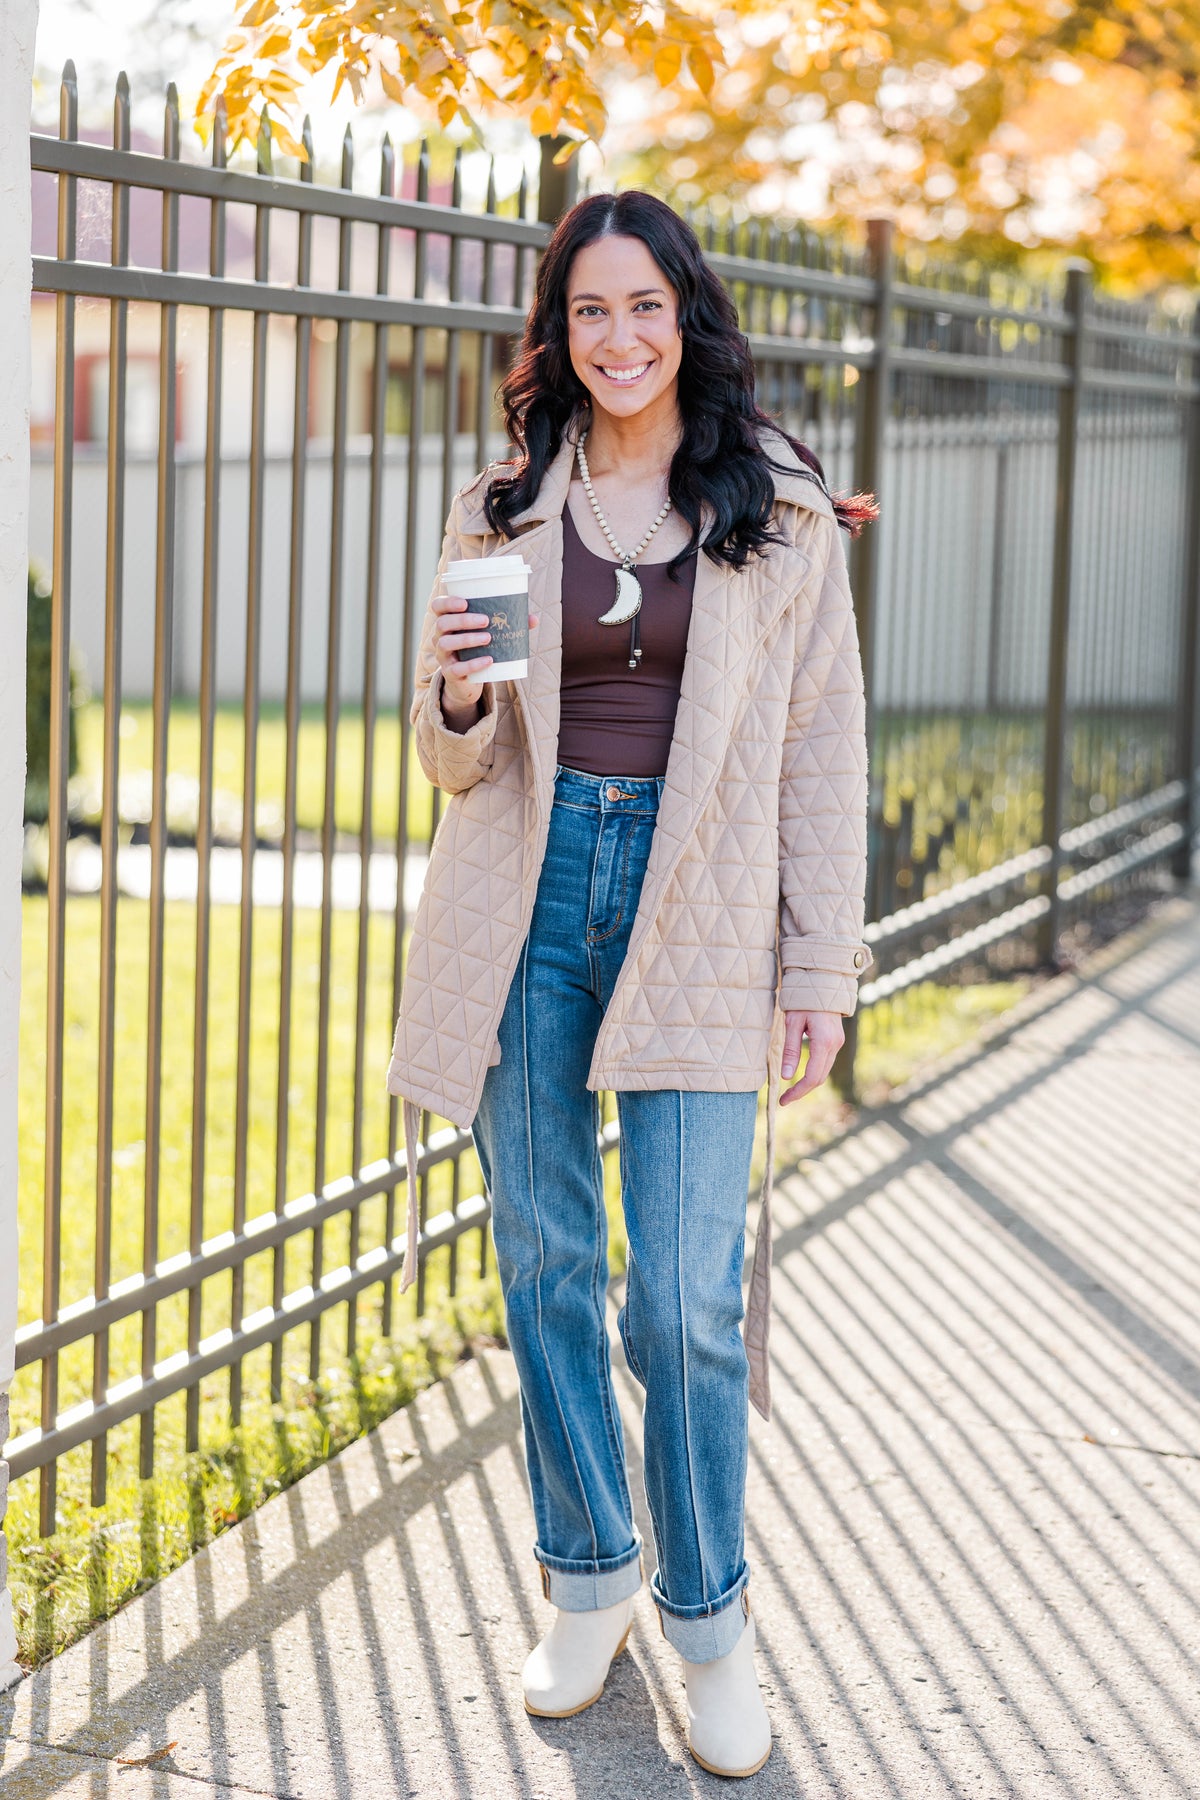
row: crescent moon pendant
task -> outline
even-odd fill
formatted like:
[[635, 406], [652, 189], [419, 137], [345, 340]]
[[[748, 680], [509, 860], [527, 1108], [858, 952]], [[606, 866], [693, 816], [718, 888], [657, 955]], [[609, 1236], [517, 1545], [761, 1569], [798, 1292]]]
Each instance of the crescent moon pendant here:
[[619, 566], [616, 570], [616, 598], [611, 608], [599, 617], [598, 622], [605, 625], [614, 625], [627, 622], [639, 612], [642, 601], [642, 590], [635, 574], [629, 569]]

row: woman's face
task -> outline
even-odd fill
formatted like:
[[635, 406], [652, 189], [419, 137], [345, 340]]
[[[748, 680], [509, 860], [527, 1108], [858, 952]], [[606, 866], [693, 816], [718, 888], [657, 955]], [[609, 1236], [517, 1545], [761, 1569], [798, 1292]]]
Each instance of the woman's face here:
[[682, 349], [675, 292], [641, 238], [614, 234], [600, 238], [575, 254], [567, 281], [569, 349], [573, 369], [597, 405], [619, 418], [632, 418], [653, 405], [674, 407]]

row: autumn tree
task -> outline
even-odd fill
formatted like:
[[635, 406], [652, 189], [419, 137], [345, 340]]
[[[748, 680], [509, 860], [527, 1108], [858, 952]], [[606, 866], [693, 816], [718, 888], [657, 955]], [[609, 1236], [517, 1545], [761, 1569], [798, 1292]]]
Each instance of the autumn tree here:
[[647, 122], [626, 136], [627, 170], [663, 190], [699, 200], [718, 195], [781, 211], [807, 163], [813, 162], [826, 189], [818, 210], [833, 223], [891, 209], [910, 238], [953, 240], [990, 258], [1020, 259], [1044, 243], [1087, 253], [1116, 284], [1136, 288], [1171, 280], [1194, 281], [1200, 261], [1200, 7], [1192, 0], [1083, 0], [908, 0], [781, 0], [781, 4], [717, 16], [721, 53], [712, 89], [702, 97], [681, 87], [647, 99]]
[[[835, 225], [890, 209], [909, 239], [951, 240], [991, 261], [1020, 261], [1044, 245], [1083, 251], [1120, 287], [1194, 280], [1200, 263], [1200, 0], [734, 0], [460, 0], [251, 0], [201, 98], [203, 109], [223, 90], [233, 135], [254, 138], [260, 106], [271, 103], [279, 143], [298, 153], [289, 125], [301, 83], [326, 68], [360, 97], [374, 78], [392, 100], [430, 113], [444, 127], [463, 119], [481, 136], [489, 113], [524, 117], [534, 134], [559, 138], [565, 154], [587, 138], [618, 152], [620, 172], [681, 200], [743, 201], [757, 210], [807, 215]], [[646, 86], [645, 113], [616, 140], [607, 130], [609, 98], [630, 79]], [[816, 170], [820, 188], [798, 201], [797, 177]]]
[[459, 118], [480, 134], [480, 114], [500, 108], [526, 119], [534, 135], [562, 137], [564, 156], [587, 138], [598, 142], [607, 127], [604, 77], [615, 69], [652, 70], [661, 84], [676, 83], [684, 67], [697, 94], [711, 90], [718, 48], [709, 23], [676, 0], [540, 0], [324, 0], [255, 0], [244, 10], [200, 99], [199, 113], [209, 113], [222, 93], [232, 136], [255, 138], [261, 106], [272, 105], [275, 138], [290, 154], [303, 154], [288, 125], [302, 82], [332, 68], [335, 72], [334, 94], [347, 84], [357, 100], [375, 75], [390, 100], [433, 112], [443, 129]]

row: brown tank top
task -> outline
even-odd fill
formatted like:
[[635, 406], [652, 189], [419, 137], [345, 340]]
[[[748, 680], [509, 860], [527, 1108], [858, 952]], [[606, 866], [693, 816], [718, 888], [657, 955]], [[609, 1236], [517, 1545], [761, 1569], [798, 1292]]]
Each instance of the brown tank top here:
[[640, 665], [636, 671], [629, 669], [630, 625], [603, 626], [597, 620], [615, 601], [615, 562], [591, 551], [580, 539], [568, 506], [563, 509], [562, 651], [560, 731], [557, 762], [596, 775], [643, 777], [665, 775], [684, 667], [698, 551], [690, 555], [673, 582], [667, 573], [667, 563], [634, 565], [644, 595], [639, 616]]

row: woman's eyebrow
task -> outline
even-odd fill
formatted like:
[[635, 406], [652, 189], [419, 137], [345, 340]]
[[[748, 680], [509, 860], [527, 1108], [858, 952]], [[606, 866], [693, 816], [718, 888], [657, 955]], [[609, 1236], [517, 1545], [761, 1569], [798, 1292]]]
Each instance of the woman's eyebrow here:
[[[655, 294], [661, 294], [665, 292], [661, 287], [652, 287], [644, 289], [631, 291], [626, 297], [631, 300]], [[580, 300], [603, 301], [604, 297], [593, 293], [579, 293], [571, 296], [571, 303], [573, 304]]]

